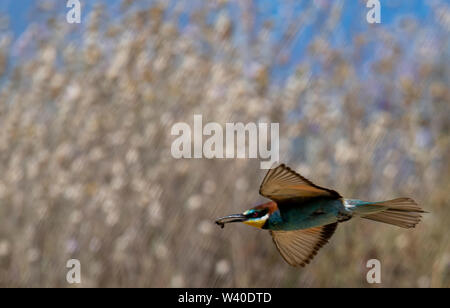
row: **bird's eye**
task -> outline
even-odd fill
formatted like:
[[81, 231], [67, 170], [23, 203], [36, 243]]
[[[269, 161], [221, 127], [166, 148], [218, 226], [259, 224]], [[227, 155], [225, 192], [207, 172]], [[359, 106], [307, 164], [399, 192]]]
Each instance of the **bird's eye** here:
[[259, 215], [259, 213], [258, 212], [254, 212], [253, 214], [252, 212], [252, 216], [253, 218], [257, 218]]

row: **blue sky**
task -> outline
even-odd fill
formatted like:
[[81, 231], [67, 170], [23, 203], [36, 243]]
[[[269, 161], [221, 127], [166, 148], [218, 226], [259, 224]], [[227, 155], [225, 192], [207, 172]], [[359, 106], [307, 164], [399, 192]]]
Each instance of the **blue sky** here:
[[[422, 0], [380, 0], [382, 11], [382, 24], [391, 24], [398, 16], [407, 15], [415, 16], [419, 19], [426, 19], [429, 13], [429, 8], [426, 1]], [[0, 3], [0, 12], [5, 15], [9, 16], [10, 24], [11, 29], [15, 35], [19, 35], [25, 29], [32, 19], [32, 8], [36, 6], [37, 1], [23, 0], [2, 0]], [[353, 17], [366, 11], [365, 5], [365, 1], [361, 0], [344, 0], [344, 17], [342, 21], [342, 26], [351, 33], [355, 24]], [[264, 14], [271, 15], [276, 19], [282, 10], [284, 0], [257, 0], [256, 3], [262, 10]], [[83, 6], [85, 11], [88, 11], [92, 4], [100, 1], [86, 0], [80, 0]], [[61, 8], [62, 13], [61, 15], [64, 19], [66, 10], [64, 0], [55, 1]], [[116, 0], [105, 1], [111, 7], [116, 7], [122, 1]], [[309, 0], [313, 1], [326, 3], [332, 0]], [[299, 11], [301, 9], [303, 1], [299, 1]]]
[[[54, 3], [56, 12], [61, 12], [60, 17], [65, 20], [67, 11], [66, 0], [44, 0], [40, 1], [22, 0], [0, 0], [0, 15], [7, 15], [9, 19], [9, 26], [15, 38], [19, 37], [29, 24], [42, 22], [46, 19], [39, 19], [39, 14], [32, 14], [38, 3]], [[329, 38], [331, 43], [345, 47], [351, 40], [355, 34], [363, 33], [370, 25], [365, 22], [361, 22], [365, 17], [369, 9], [366, 6], [367, 0], [342, 0], [343, 4], [342, 11], [342, 17]], [[398, 18], [404, 16], [415, 17], [419, 22], [425, 24], [432, 20], [431, 11], [429, 5], [430, 1], [422, 0], [380, 0], [381, 6], [381, 23], [376, 27], [392, 27]], [[274, 22], [275, 26], [281, 29], [285, 26], [284, 19], [286, 12], [295, 14], [301, 12], [310, 1], [314, 1], [320, 7], [340, 0], [255, 0], [254, 4], [258, 11], [257, 22], [268, 17]], [[276, 75], [281, 77], [289, 75], [295, 64], [301, 61], [314, 34], [315, 27], [320, 26], [322, 22], [319, 16], [310, 27], [306, 27], [295, 39], [289, 47], [295, 56], [284, 67], [280, 67]], [[80, 0], [82, 7], [82, 24], [93, 5], [98, 2], [107, 3], [107, 8], [113, 17], [118, 11], [122, 0], [107, 0], [102, 1], [86, 0]], [[172, 3], [179, 1], [189, 1], [189, 8], [204, 4], [206, 0], [166, 0]], [[295, 3], [295, 11], [288, 11], [286, 3]], [[144, 3], [152, 2], [152, 0], [140, 0]], [[187, 18], [180, 23], [189, 22]], [[277, 44], [276, 33], [274, 39]]]

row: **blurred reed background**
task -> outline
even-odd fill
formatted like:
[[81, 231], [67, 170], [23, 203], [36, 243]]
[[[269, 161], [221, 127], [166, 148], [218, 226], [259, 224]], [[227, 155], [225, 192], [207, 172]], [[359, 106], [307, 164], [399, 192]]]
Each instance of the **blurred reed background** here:
[[[450, 287], [449, 126], [450, 122], [449, 57], [450, 8], [447, 1], [429, 1], [425, 18], [401, 14], [388, 24], [367, 25], [365, 1], [277, 1], [277, 16], [261, 12], [266, 1], [122, 1], [111, 14], [106, 1], [82, 12], [82, 24], [69, 24], [65, 21], [66, 8], [55, 5], [55, 1], [43, 1], [30, 14], [30, 23], [20, 36], [12, 35], [5, 15], [1, 17], [0, 44], [0, 286], [67, 287], [65, 262], [73, 257], [81, 261], [82, 287], [142, 286], [157, 287], [368, 287], [366, 261], [376, 257], [382, 263], [382, 287]], [[221, 230], [212, 223], [217, 216], [242, 211], [262, 200], [257, 191], [265, 172], [254, 159], [173, 159], [170, 153], [172, 124], [180, 121], [192, 123], [194, 114], [203, 114], [203, 122], [280, 122], [280, 159], [317, 184], [335, 189], [345, 196], [377, 201], [409, 195], [430, 212], [415, 229], [409, 230], [357, 219], [339, 226], [334, 238], [305, 269], [289, 267], [277, 252], [268, 233], [238, 224]], [[348, 17], [350, 6], [356, 13]]]

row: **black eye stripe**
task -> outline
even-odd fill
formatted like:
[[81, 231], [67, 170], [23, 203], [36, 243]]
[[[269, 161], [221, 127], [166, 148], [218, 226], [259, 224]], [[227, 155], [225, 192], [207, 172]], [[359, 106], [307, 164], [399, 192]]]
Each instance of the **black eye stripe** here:
[[258, 211], [254, 211], [247, 216], [251, 218], [256, 218], [264, 216], [268, 211], [266, 210], [260, 210]]

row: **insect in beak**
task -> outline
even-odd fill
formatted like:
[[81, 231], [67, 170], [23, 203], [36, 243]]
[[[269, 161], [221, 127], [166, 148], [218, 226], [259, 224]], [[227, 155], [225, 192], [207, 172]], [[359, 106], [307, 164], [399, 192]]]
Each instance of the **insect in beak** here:
[[241, 214], [234, 214], [219, 218], [214, 222], [222, 228], [224, 228], [225, 224], [227, 223], [238, 222], [242, 222], [247, 220], [247, 218], [245, 215]]

